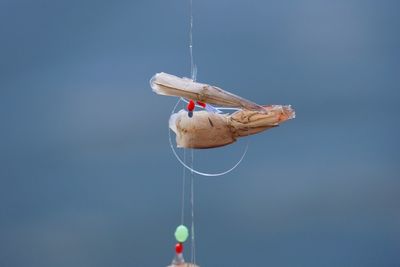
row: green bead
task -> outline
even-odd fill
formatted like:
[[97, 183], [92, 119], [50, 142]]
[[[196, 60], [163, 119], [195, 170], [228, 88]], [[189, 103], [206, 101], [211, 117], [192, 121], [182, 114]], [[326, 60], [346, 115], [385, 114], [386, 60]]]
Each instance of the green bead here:
[[189, 235], [189, 232], [186, 226], [182, 225], [179, 225], [176, 229], [175, 233], [175, 237], [178, 242], [182, 243], [186, 241]]

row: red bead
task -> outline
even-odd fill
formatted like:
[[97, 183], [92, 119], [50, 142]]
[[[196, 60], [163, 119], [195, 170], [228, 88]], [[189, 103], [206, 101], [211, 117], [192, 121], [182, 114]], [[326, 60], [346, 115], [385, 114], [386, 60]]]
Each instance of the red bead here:
[[195, 104], [193, 100], [190, 100], [187, 106], [188, 111], [193, 111], [195, 107]]
[[205, 103], [198, 101], [197, 100], [197, 104], [204, 108], [206, 107], [206, 103]]
[[177, 254], [179, 254], [183, 252], [183, 244], [181, 243], [177, 243], [175, 246], [175, 250]]

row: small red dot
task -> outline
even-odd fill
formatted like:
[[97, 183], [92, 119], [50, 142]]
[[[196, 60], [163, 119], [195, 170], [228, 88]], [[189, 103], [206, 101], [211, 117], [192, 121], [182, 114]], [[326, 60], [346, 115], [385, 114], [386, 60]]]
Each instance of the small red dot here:
[[204, 108], [206, 107], [206, 104], [202, 102], [198, 101], [197, 100], [197, 104]]
[[193, 100], [190, 100], [187, 106], [188, 111], [193, 111], [195, 107], [195, 104]]
[[177, 254], [179, 254], [183, 252], [183, 244], [181, 243], [177, 243], [175, 246], [175, 250]]

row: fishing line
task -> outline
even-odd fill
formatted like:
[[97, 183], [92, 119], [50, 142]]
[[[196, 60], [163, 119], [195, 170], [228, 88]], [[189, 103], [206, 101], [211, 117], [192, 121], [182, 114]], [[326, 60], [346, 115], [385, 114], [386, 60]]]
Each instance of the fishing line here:
[[[195, 240], [194, 219], [194, 174], [192, 170], [193, 170], [194, 162], [194, 151], [195, 150], [191, 149], [191, 202], [191, 262], [195, 264]], [[189, 39], [189, 43], [191, 70], [191, 77], [193, 81], [196, 81], [197, 71], [197, 69], [194, 63], [193, 54], [193, 0], [190, 0], [190, 24]]]
[[[248, 148], [248, 141], [245, 148], [245, 149], [240, 158], [230, 169], [217, 173], [208, 173], [199, 171], [194, 169], [194, 149], [191, 147], [190, 152], [191, 157], [189, 166], [186, 163], [186, 149], [183, 149], [183, 160], [179, 156], [176, 151], [172, 141], [171, 133], [171, 129], [168, 130], [169, 143], [172, 151], [174, 155], [178, 161], [183, 167], [182, 176], [182, 185], [181, 208], [181, 225], [185, 224], [184, 223], [185, 207], [185, 199], [186, 169], [190, 170], [190, 196], [191, 218], [191, 263], [196, 264], [196, 256], [195, 233], [195, 228], [194, 195], [194, 174], [211, 177], [216, 176], [220, 176], [228, 173], [232, 171], [241, 163], [245, 156], [247, 152]], [[190, 4], [190, 19], [189, 42], [190, 64], [190, 74], [191, 78], [195, 83], [197, 76], [197, 68], [194, 62], [193, 51], [193, 0], [189, 0]], [[175, 113], [177, 107], [181, 101], [184, 103], [188, 101], [183, 98], [179, 98], [172, 111], [171, 110], [171, 115]], [[219, 114], [220, 110], [237, 110], [239, 109], [222, 108], [215, 108], [211, 107], [211, 111], [218, 112]]]
[[197, 68], [195, 64], [194, 65], [193, 50], [193, 0], [190, 0], [190, 21], [189, 40], [189, 44], [190, 60], [191, 78], [194, 81], [196, 81], [197, 72]]
[[[195, 256], [195, 225], [194, 220], [195, 222], [194, 211], [194, 174], [195, 173], [191, 172], [191, 217], [191, 262], [195, 264], [196, 263]], [[191, 149], [191, 164], [193, 170], [194, 160], [194, 149]]]
[[[187, 168], [183, 167], [182, 180], [182, 195], [181, 202], [182, 200], [181, 207], [181, 225], [184, 225], [184, 219], [185, 197], [185, 187], [186, 173], [186, 169]], [[183, 153], [183, 161], [186, 161], [186, 150], [184, 150]]]

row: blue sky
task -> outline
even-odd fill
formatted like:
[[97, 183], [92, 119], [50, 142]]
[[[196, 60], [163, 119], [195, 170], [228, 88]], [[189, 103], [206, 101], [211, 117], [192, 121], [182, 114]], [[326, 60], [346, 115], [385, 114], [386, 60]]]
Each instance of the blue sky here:
[[[195, 194], [197, 261], [201, 266], [399, 266], [400, 234], [400, 187], [398, 105], [400, 96], [399, 5], [398, 1], [324, 0], [289, 1], [193, 1], [194, 27], [194, 55], [199, 81], [219, 86], [261, 104], [292, 104], [297, 113], [297, 118], [265, 133], [249, 138], [249, 151], [243, 162], [234, 172], [219, 178], [195, 177]], [[172, 260], [174, 243], [173, 232], [180, 219], [180, 207], [182, 168], [173, 157], [168, 144], [167, 121], [176, 99], [154, 95], [147, 82], [155, 73], [163, 71], [180, 76], [190, 76], [189, 41], [189, 1], [18, 1], [2, 0], [0, 5], [0, 117], [2, 125], [0, 135], [0, 266], [75, 266], [166, 266]], [[212, 171], [229, 166], [237, 159], [246, 143], [241, 141], [231, 147], [195, 152], [195, 164], [199, 169]]]

